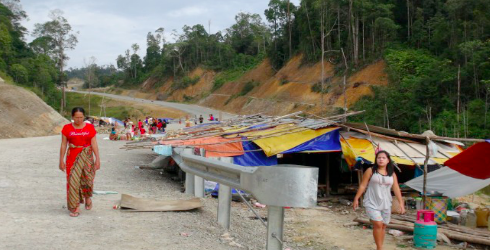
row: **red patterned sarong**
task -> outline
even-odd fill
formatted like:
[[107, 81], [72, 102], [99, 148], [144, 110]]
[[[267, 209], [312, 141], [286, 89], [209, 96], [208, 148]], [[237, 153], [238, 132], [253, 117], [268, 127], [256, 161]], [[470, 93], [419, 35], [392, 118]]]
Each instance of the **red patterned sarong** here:
[[93, 182], [95, 175], [94, 159], [93, 155], [93, 151], [91, 146], [84, 147], [80, 146], [76, 146], [72, 144], [69, 144], [70, 149], [69, 154], [71, 153], [72, 149], [78, 149], [83, 148], [76, 157], [74, 162], [71, 168], [67, 168], [68, 181], [67, 185], [68, 197], [67, 196], [68, 204], [68, 209], [73, 212], [80, 204], [84, 202], [84, 198], [92, 197], [93, 187]]

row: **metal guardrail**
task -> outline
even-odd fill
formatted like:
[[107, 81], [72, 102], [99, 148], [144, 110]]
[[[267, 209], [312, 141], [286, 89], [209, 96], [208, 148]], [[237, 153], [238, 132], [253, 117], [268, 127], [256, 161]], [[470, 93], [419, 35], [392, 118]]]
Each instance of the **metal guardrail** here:
[[[283, 241], [284, 207], [316, 207], [317, 200], [318, 168], [287, 164], [271, 166], [246, 167], [214, 159], [193, 155], [193, 149], [174, 148], [172, 157], [186, 174], [186, 193], [192, 194], [199, 197], [204, 197], [204, 179], [220, 183], [218, 201], [218, 223], [228, 230], [230, 226], [231, 194], [231, 187], [251, 193], [259, 202], [268, 206], [267, 235], [267, 250], [277, 250], [282, 249]], [[204, 155], [203, 150], [200, 155]]]

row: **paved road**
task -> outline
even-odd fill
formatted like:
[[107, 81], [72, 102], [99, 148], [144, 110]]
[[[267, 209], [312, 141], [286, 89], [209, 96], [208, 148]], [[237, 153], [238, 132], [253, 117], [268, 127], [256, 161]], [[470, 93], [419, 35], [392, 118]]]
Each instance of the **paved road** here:
[[[220, 111], [197, 105], [179, 103], [162, 101], [142, 99], [143, 98], [138, 98], [111, 94], [95, 92], [90, 92], [93, 94], [109, 97], [115, 99], [138, 102], [143, 103], [153, 104], [176, 109], [181, 110], [190, 114], [197, 117], [202, 114], [205, 119], [210, 115], [208, 114], [212, 114], [216, 117], [219, 117], [219, 113]], [[222, 112], [222, 119], [227, 119], [235, 117], [236, 115], [224, 112]], [[85, 91], [73, 91], [71, 92], [81, 93], [85, 94], [89, 92]]]

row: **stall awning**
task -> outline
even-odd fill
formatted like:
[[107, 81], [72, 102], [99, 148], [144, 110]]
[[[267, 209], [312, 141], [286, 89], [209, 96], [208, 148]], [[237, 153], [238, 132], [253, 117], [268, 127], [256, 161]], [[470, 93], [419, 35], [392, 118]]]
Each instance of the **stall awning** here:
[[[474, 145], [446, 162], [447, 167], [442, 168], [427, 174], [427, 182], [426, 189], [428, 192], [433, 191], [439, 192], [448, 197], [458, 197], [470, 194], [480, 189], [490, 185], [490, 142], [482, 142]], [[423, 189], [423, 175], [405, 183], [410, 187], [421, 192]]]
[[485, 179], [490, 178], [490, 139], [486, 142], [477, 143], [453, 158], [452, 158], [445, 163], [446, 166], [467, 176], [478, 179]]
[[204, 148], [205, 150], [206, 157], [228, 157], [240, 155], [244, 155], [244, 150], [240, 139], [229, 139], [216, 136], [214, 137], [207, 137], [195, 139], [182, 140], [163, 141], [159, 143], [166, 145], [179, 146], [195, 146], [199, 148]]
[[233, 157], [233, 163], [238, 165], [245, 166], [266, 166], [277, 165], [277, 157], [275, 156], [267, 157], [263, 151], [254, 143], [250, 141], [243, 141], [242, 143], [245, 153], [242, 155]]
[[339, 139], [339, 129], [335, 129], [337, 130], [330, 131], [313, 139], [299, 145], [295, 147], [280, 153], [286, 154], [289, 153], [297, 153], [301, 152], [306, 153], [333, 152], [340, 151], [341, 147]]
[[[355, 132], [342, 132], [343, 137], [341, 140], [342, 150], [345, 158], [349, 166], [355, 166], [356, 158], [360, 157], [372, 163], [374, 162], [375, 153], [375, 149], [387, 151], [391, 156], [392, 160], [398, 164], [413, 166], [415, 165], [414, 161], [420, 165], [424, 164], [426, 149], [425, 145], [418, 143], [399, 141], [393, 141], [378, 137], [375, 136], [369, 137], [363, 134]], [[434, 149], [435, 153], [430, 158], [429, 164], [444, 164], [447, 160], [460, 153], [461, 149], [457, 145], [438, 143], [434, 143], [435, 147]]]
[[257, 139], [253, 141], [261, 148], [262, 148], [267, 156], [270, 156], [287, 151], [313, 139], [328, 133], [340, 129], [337, 127], [333, 127], [315, 130], [289, 126], [285, 127], [284, 126], [271, 130], [262, 131], [255, 134], [269, 134], [275, 136], [262, 139]]

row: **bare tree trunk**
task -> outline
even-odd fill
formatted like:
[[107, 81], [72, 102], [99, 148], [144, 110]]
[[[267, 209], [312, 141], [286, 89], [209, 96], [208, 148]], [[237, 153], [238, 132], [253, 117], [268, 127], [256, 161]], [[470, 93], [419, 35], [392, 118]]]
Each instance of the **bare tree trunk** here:
[[478, 89], [479, 90], [478, 78], [476, 65], [475, 61], [475, 57], [472, 49], [472, 53], [473, 69], [474, 76], [475, 92], [475, 98], [479, 98], [480, 97], [479, 93]]
[[365, 28], [365, 21], [363, 21], [362, 24], [362, 52], [363, 58], [361, 59], [365, 60], [365, 32], [364, 34]]
[[359, 38], [358, 40], [359, 32], [359, 20], [358, 16], [354, 14], [353, 7], [353, 0], [349, 0], [349, 18], [350, 30], [352, 35], [353, 54], [354, 64], [356, 65], [358, 64], [359, 46]]
[[428, 44], [430, 48], [431, 42], [431, 27], [432, 26], [428, 25]]
[[[316, 54], [315, 47], [314, 39], [311, 27], [309, 15], [306, 1], [304, 4], [304, 5], [306, 13], [308, 25], [309, 30], [310, 34], [310, 36], [312, 44], [313, 53], [314, 55]], [[322, 49], [323, 51], [323, 48]]]
[[387, 128], [390, 129], [389, 116], [386, 102], [385, 104], [385, 112], [386, 116]]
[[[346, 89], [346, 77], [348, 70], [348, 66], [345, 54], [343, 50], [343, 48], [341, 48], [342, 55], [344, 60], [345, 70], [343, 80], [343, 87], [344, 105], [344, 114], [348, 113], [347, 112], [347, 106]], [[344, 119], [344, 124], [347, 120], [347, 116], [344, 116], [343, 121]]]
[[61, 112], [60, 112], [63, 117], [64, 114], [64, 110], [66, 106], [66, 99], [65, 86], [63, 76], [63, 61], [61, 62], [60, 73], [60, 83], [62, 86], [62, 93]]
[[467, 138], [467, 131], [466, 126], [467, 128], [466, 120], [467, 122], [466, 115], [467, 117], [466, 109], [467, 108], [463, 107], [463, 126], [464, 138]]
[[[343, 79], [343, 88], [344, 104], [343, 103], [344, 114], [348, 113], [347, 112], [347, 105], [346, 88], [346, 74], [344, 74]], [[348, 116], [345, 116], [344, 119], [344, 124], [346, 121], [346, 117]]]
[[288, 4], [287, 8], [288, 14], [288, 23], [289, 29], [288, 27], [289, 33], [289, 58], [293, 57], [292, 56], [292, 44], [291, 40], [292, 40], [291, 24], [291, 20], [290, 5], [290, 1], [288, 0]]
[[484, 120], [484, 129], [486, 129], [487, 118], [488, 106], [488, 98], [489, 94], [488, 92], [489, 92], [487, 88], [485, 98], [485, 105]]
[[372, 24], [372, 28], [371, 26], [372, 32], [372, 51], [374, 55], [375, 52], [375, 26], [374, 26], [375, 24], [373, 19]]
[[410, 39], [410, 0], [407, 0], [407, 37], [409, 41]]
[[340, 1], [338, 4], [337, 14], [338, 18], [337, 16], [338, 24], [337, 22], [338, 32], [338, 38], [339, 46], [343, 46], [341, 44], [341, 28], [340, 23], [341, 25], [340, 19], [341, 21], [340, 16]]
[[427, 120], [429, 124], [429, 130], [431, 130], [432, 132], [431, 115], [431, 108], [430, 106], [426, 106], [426, 112]]
[[321, 109], [322, 115], [325, 110], [324, 109], [324, 90], [325, 86], [324, 79], [324, 56], [325, 52], [324, 45], [325, 36], [324, 21], [324, 9], [323, 11], [324, 6], [322, 2], [321, 13], [321, 68]]
[[458, 69], [457, 86], [457, 136], [459, 139], [460, 121], [460, 89], [461, 85], [460, 76], [460, 65], [458, 65]]

